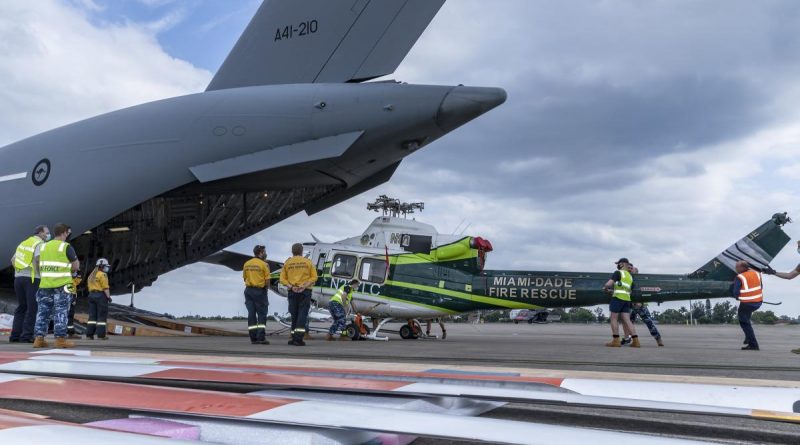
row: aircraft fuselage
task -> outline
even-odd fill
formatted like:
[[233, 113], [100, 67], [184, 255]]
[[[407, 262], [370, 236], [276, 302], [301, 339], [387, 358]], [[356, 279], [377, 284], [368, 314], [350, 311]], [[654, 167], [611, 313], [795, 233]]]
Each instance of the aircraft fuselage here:
[[389, 81], [363, 84], [304, 84], [248, 87], [207, 92], [153, 102], [105, 114], [30, 137], [0, 149], [0, 209], [6, 216], [0, 220], [0, 253], [10, 258], [16, 246], [39, 224], [67, 223], [73, 227], [73, 242], [83, 265], [103, 256], [112, 260], [111, 292], [124, 293], [129, 282], [139, 289], [153, 282], [159, 274], [196, 261], [311, 206], [318, 211], [388, 180], [401, 159], [505, 100], [505, 91], [492, 88], [408, 85]]

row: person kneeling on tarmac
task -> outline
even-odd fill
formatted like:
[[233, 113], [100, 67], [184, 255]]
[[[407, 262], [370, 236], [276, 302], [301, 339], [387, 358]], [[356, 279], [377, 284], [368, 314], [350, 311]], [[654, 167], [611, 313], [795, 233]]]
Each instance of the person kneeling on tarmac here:
[[351, 309], [354, 314], [356, 311], [353, 302], [353, 293], [360, 283], [357, 279], [353, 279], [348, 284], [342, 285], [331, 298], [328, 307], [330, 313], [333, 318], [333, 322], [329, 330], [326, 340], [333, 341], [338, 337], [342, 340], [346, 340], [346, 318], [347, 314]]

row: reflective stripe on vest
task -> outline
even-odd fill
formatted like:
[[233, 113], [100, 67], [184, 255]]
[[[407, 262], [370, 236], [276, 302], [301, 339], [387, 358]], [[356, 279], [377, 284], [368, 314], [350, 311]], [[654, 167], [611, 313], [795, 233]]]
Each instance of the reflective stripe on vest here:
[[742, 302], [753, 303], [762, 302], [763, 298], [762, 287], [762, 278], [760, 273], [753, 270], [749, 270], [738, 275], [737, 274], [737, 279], [739, 279], [741, 284], [740, 294], [738, 300]]
[[[344, 285], [337, 290], [337, 292], [331, 297], [330, 301], [333, 302], [337, 302], [342, 305], [344, 306], [345, 304], [343, 301], [343, 297], [345, 297], [344, 289]], [[348, 304], [351, 299], [352, 301], [352, 289], [351, 291], [346, 297]]]
[[50, 289], [63, 287], [72, 283], [71, 263], [68, 258], [66, 252], [68, 243], [58, 240], [53, 240], [42, 245], [40, 251], [39, 262], [41, 279], [40, 288]]
[[626, 301], [631, 301], [631, 289], [633, 282], [632, 275], [628, 272], [624, 270], [619, 270], [621, 277], [619, 281], [614, 284], [614, 289], [613, 296], [619, 299]]
[[16, 271], [18, 272], [24, 269], [30, 268], [33, 262], [35, 247], [43, 241], [37, 236], [32, 236], [21, 243], [17, 248], [15, 254], [15, 262], [14, 266]]

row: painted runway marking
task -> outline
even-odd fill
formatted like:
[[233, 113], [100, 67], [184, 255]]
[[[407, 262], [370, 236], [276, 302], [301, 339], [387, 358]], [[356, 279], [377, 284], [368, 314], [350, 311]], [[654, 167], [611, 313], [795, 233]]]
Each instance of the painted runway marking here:
[[0, 176], [0, 182], [6, 182], [14, 180], [23, 179], [27, 178], [27, 172], [21, 172], [23, 173], [9, 174], [11, 175]]

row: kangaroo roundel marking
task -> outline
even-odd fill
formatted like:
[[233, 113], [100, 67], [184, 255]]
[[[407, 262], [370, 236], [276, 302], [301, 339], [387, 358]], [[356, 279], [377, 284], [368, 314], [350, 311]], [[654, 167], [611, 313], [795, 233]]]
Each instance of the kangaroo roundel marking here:
[[49, 160], [45, 158], [39, 161], [35, 166], [32, 173], [32, 180], [35, 186], [39, 186], [43, 185], [49, 177], [51, 170], [51, 164]]

